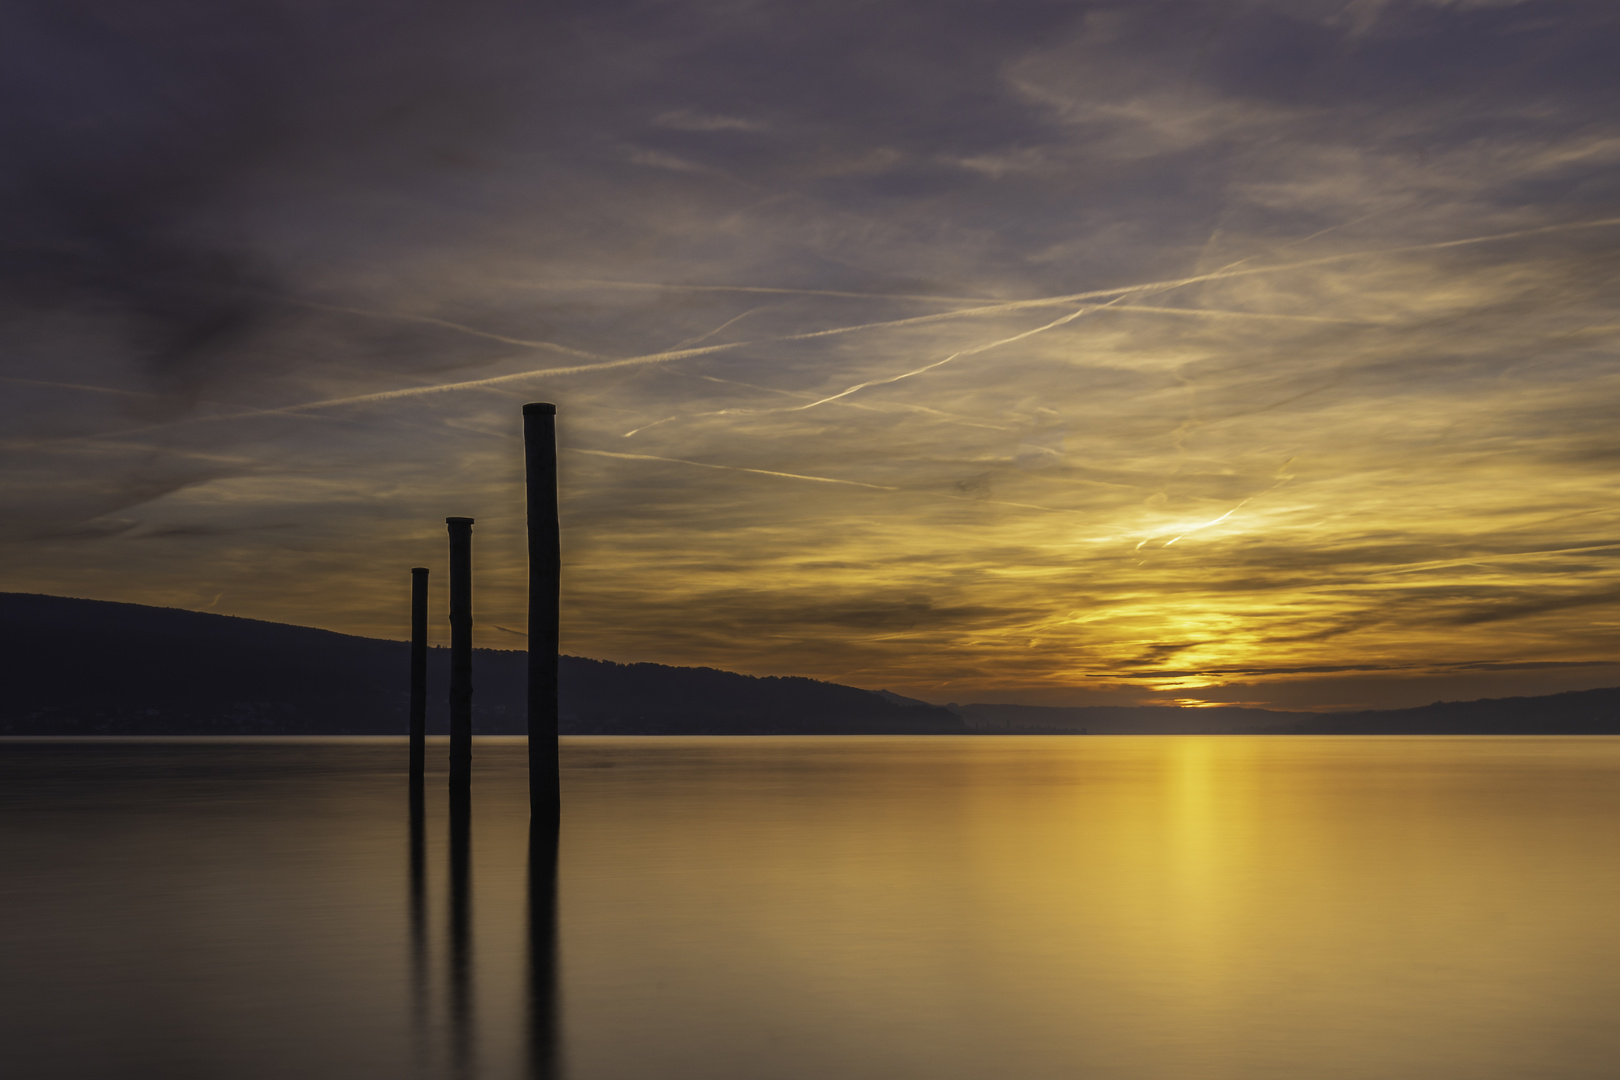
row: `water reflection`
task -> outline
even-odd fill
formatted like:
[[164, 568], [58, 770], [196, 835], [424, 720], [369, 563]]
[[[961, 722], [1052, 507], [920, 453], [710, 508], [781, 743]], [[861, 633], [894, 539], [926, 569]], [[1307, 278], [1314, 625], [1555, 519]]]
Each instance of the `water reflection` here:
[[428, 1036], [429, 1024], [429, 964], [427, 930], [425, 793], [423, 776], [413, 769], [410, 779], [408, 802], [409, 825], [408, 914], [410, 946], [411, 1035], [418, 1067], [426, 1063], [429, 1051]]
[[472, 1077], [475, 1065], [475, 1047], [471, 875], [471, 795], [465, 786], [452, 785], [449, 800], [449, 861], [450, 897], [449, 902], [451, 1059], [455, 1077]]
[[[446, 826], [445, 911], [442, 964], [433, 964], [435, 945], [429, 922], [428, 809], [422, 779], [413, 777], [408, 790], [409, 862], [407, 881], [413, 1070], [417, 1076], [554, 1078], [561, 1075], [558, 1032], [557, 939], [558, 817], [535, 821], [527, 832], [525, 880], [504, 872], [519, 853], [503, 842], [502, 813], [489, 820], [475, 809], [474, 787], [451, 785], [442, 809]], [[508, 1009], [515, 997], [502, 984], [502, 960], [517, 951], [500, 947], [514, 938], [509, 916], [521, 911], [524, 943], [520, 1025], [513, 1029]], [[491, 954], [493, 974], [476, 962], [480, 936], [493, 936], [498, 944]], [[493, 862], [493, 873], [474, 874], [474, 863]], [[493, 927], [474, 915], [481, 909], [494, 914]], [[496, 804], [509, 812], [509, 800], [499, 799]], [[491, 841], [475, 845], [475, 832]], [[444, 982], [435, 988], [434, 967]], [[480, 991], [493, 982], [495, 993]]]
[[1299, 1080], [1521, 1080], [1610, 1080], [1620, 1044], [1609, 1003], [1620, 996], [1620, 739], [1093, 739], [571, 739], [564, 747], [568, 818], [531, 829], [522, 740], [482, 743], [469, 803], [447, 803], [440, 770], [401, 808], [404, 740], [0, 744], [0, 1073], [27, 1079], [440, 1080], [444, 1077], [701, 1080], [984, 1080]]
[[559, 821], [555, 817], [539, 816], [530, 820], [527, 928], [529, 953], [528, 1022], [528, 1070], [532, 1080], [553, 1080], [560, 1075], [560, 1048], [558, 1035], [557, 938], [556, 904]]

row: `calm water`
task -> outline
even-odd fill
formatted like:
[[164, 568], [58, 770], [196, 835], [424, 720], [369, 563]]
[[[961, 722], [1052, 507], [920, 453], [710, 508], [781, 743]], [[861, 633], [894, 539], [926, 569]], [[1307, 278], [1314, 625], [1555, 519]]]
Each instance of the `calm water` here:
[[455, 874], [441, 775], [429, 779], [415, 888], [402, 742], [379, 740], [0, 741], [0, 1074], [22, 1078], [395, 1078], [565, 1076], [575, 1080], [1023, 1080], [1613, 1078], [1620, 1056], [1620, 739], [1586, 738], [985, 738], [569, 739], [564, 748], [566, 809], [556, 881], [554, 971], [549, 853], [541, 843], [532, 905], [521, 741], [479, 740], [467, 872]]

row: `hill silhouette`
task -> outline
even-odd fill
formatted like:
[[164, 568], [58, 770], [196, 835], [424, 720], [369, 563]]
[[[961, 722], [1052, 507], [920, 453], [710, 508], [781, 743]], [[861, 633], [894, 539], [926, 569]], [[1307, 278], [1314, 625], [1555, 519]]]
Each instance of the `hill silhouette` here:
[[[7, 675], [0, 699], [0, 735], [268, 735], [403, 734], [406, 729], [408, 644], [216, 614], [32, 594], [0, 593], [0, 651]], [[1059, 708], [996, 704], [935, 706], [884, 691], [872, 691], [796, 677], [753, 677], [712, 669], [617, 663], [564, 656], [560, 662], [561, 726], [564, 734], [1250, 734], [1620, 734], [1620, 687], [1535, 697], [1443, 702], [1412, 709], [1320, 714], [1237, 708], [1186, 709], [1169, 706]], [[474, 656], [474, 731], [486, 735], [524, 733], [525, 653], [478, 648]], [[429, 650], [429, 733], [447, 732], [448, 649]]]
[[[0, 652], [9, 675], [0, 702], [0, 735], [402, 734], [406, 731], [408, 644], [208, 613], [32, 594], [0, 593]], [[560, 723], [566, 734], [872, 734], [961, 733], [965, 727], [958, 716], [937, 706], [805, 678], [757, 678], [710, 669], [561, 658]], [[478, 648], [474, 654], [475, 734], [524, 734], [525, 653]], [[447, 733], [448, 649], [433, 649], [429, 658], [429, 733]]]

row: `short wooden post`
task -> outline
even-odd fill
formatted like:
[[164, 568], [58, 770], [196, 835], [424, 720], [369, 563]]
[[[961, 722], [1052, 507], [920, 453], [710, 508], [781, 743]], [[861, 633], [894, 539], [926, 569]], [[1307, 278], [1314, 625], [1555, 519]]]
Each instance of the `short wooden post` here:
[[425, 769], [425, 730], [427, 662], [427, 594], [429, 569], [421, 567], [412, 568], [409, 724], [409, 774], [413, 782], [419, 782], [423, 778]]
[[409, 789], [409, 921], [411, 945], [410, 955], [412, 1028], [418, 1056], [425, 1052], [428, 1023], [428, 944], [426, 920], [426, 868], [424, 783], [421, 774], [412, 774]]
[[532, 403], [523, 405], [526, 466], [529, 573], [528, 578], [528, 657], [527, 722], [531, 817], [556, 818], [560, 811], [558, 744], [558, 671], [560, 580], [560, 548], [556, 426], [556, 406], [550, 403]]
[[450, 734], [450, 785], [453, 790], [470, 788], [473, 688], [471, 674], [472, 634], [471, 571], [471, 533], [474, 519], [469, 517], [448, 517], [446, 521], [449, 535], [450, 557], [449, 589], [450, 593], [451, 665], [449, 692]]

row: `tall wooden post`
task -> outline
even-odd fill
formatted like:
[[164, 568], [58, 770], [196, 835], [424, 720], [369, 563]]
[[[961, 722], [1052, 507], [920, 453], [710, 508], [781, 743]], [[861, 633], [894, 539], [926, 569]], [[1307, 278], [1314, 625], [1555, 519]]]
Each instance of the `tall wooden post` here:
[[558, 681], [560, 561], [555, 404], [531, 403], [523, 406], [526, 465], [529, 572], [527, 725], [531, 807], [531, 816], [555, 818], [561, 813], [558, 750]]
[[557, 892], [558, 820], [531, 815], [529, 859], [529, 1061], [528, 1080], [557, 1080], [561, 1060], [558, 1017], [557, 954]]
[[413, 783], [419, 783], [424, 777], [427, 656], [427, 608], [428, 568], [412, 567], [409, 723], [409, 774]]
[[471, 576], [471, 533], [474, 519], [467, 517], [448, 517], [446, 521], [449, 535], [450, 557], [449, 589], [450, 593], [451, 669], [449, 692], [450, 729], [450, 785], [453, 791], [470, 789], [471, 767], [471, 729], [473, 688], [471, 674], [472, 629]]

